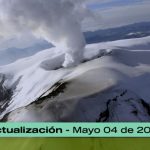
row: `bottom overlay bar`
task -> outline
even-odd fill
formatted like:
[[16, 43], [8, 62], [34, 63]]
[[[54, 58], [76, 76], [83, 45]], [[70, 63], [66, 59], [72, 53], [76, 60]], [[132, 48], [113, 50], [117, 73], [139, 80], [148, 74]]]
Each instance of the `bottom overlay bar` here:
[[150, 123], [0, 123], [0, 137], [150, 137]]

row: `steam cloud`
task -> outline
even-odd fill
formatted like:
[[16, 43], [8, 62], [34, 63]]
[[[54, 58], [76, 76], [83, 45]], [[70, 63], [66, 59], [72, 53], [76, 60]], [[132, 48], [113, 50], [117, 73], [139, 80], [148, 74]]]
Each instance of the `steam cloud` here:
[[83, 55], [83, 51], [85, 44], [85, 40], [83, 35], [81, 31], [81, 22], [85, 17], [91, 13], [86, 8], [84, 4], [85, 0], [0, 0], [0, 27], [2, 30], [0, 34], [6, 35], [11, 33], [12, 34], [18, 32], [26, 31], [30, 30], [34, 35], [42, 37], [56, 46], [60, 48], [65, 51], [65, 60], [63, 64], [64, 67], [75, 65], [79, 63], [82, 59]]

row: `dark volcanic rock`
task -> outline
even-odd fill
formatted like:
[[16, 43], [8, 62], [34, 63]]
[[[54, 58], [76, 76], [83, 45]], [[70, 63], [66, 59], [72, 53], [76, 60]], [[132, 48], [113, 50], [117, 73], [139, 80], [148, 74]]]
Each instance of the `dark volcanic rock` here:
[[7, 107], [12, 95], [12, 90], [5, 87], [4, 85], [5, 79], [5, 75], [1, 74], [0, 74], [0, 113], [2, 113], [6, 108]]

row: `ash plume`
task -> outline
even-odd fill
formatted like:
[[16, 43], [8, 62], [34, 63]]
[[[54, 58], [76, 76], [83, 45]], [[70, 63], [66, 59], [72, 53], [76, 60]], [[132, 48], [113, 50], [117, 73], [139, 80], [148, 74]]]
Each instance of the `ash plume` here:
[[57, 47], [63, 50], [65, 54], [65, 59], [63, 65], [65, 67], [76, 65], [82, 60], [83, 55], [83, 51], [85, 44], [85, 40], [82, 32], [81, 31], [81, 23], [84, 18], [88, 15], [90, 15], [90, 11], [86, 8], [85, 3], [86, 0], [0, 0], [0, 27], [2, 30], [0, 34], [4, 36], [5, 35], [18, 33], [24, 31], [31, 31], [35, 36], [41, 37], [45, 39]]

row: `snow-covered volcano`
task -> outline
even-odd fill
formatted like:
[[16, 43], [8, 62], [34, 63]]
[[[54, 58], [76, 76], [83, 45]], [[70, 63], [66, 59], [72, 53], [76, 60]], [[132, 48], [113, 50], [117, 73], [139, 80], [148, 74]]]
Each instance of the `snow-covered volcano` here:
[[150, 85], [150, 37], [145, 37], [136, 39], [123, 40], [86, 45], [84, 52], [84, 59], [82, 63], [76, 67], [64, 68], [61, 66], [64, 60], [64, 54], [61, 49], [58, 49], [54, 47], [49, 49], [44, 50], [32, 56], [20, 59], [13, 63], [4, 66], [0, 66], [0, 113], [1, 121], [91, 121], [95, 122], [112, 121], [150, 121], [150, 91], [149, 93]]

